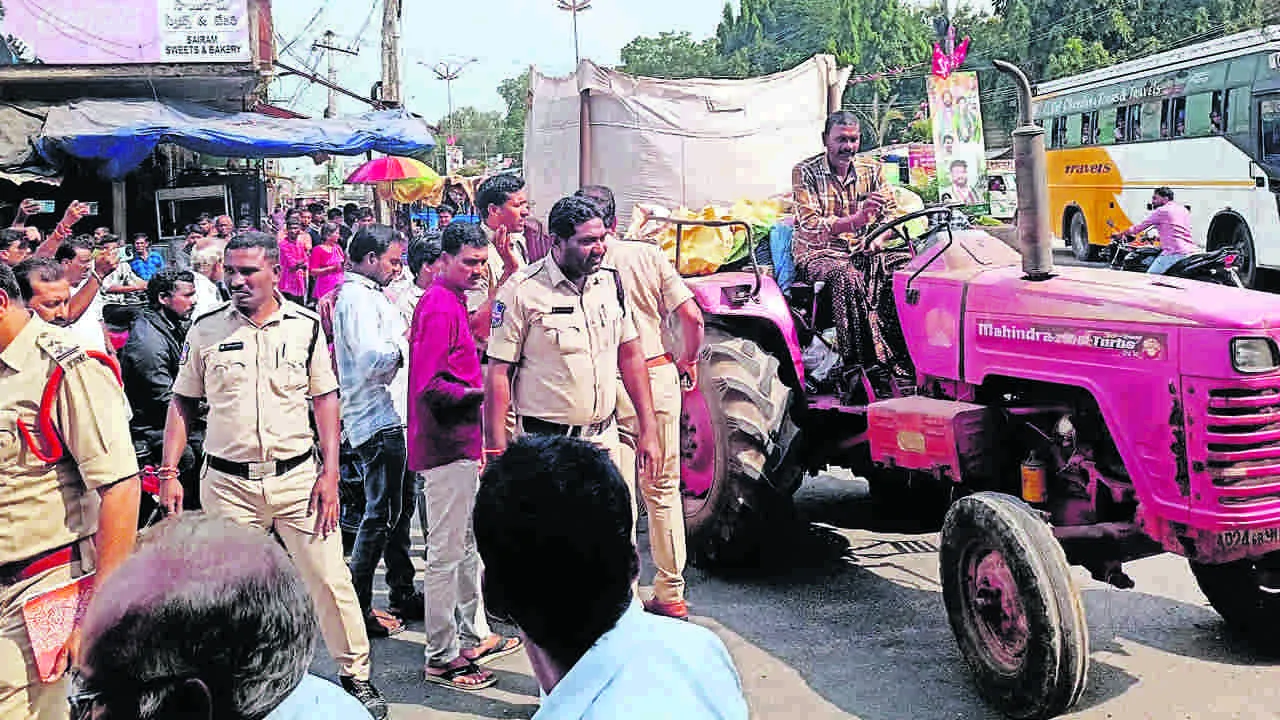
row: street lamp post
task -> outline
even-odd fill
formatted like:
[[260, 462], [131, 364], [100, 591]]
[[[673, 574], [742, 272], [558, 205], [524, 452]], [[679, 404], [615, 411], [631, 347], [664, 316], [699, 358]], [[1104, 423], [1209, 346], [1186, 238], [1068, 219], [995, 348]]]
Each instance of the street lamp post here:
[[593, 0], [557, 0], [558, 8], [562, 10], [570, 12], [572, 16], [575, 57], [575, 69], [580, 60], [577, 18], [579, 12], [589, 9]]
[[[456, 139], [454, 124], [455, 123], [451, 89], [452, 81], [458, 78], [463, 70], [472, 63], [477, 62], [476, 58], [472, 57], [464, 60], [442, 61], [431, 68], [438, 78], [446, 82], [448, 116], [447, 114], [449, 139]], [[446, 146], [446, 175], [450, 171], [449, 152], [449, 143], [447, 139]], [[419, 62], [419, 64], [426, 66], [426, 63]]]

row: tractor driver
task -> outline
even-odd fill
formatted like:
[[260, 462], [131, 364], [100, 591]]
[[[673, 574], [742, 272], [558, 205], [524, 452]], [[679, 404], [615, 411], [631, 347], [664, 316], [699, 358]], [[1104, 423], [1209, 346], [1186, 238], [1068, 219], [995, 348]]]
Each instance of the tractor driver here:
[[793, 190], [796, 220], [793, 249], [798, 280], [809, 283], [824, 282], [831, 295], [840, 352], [846, 372], [862, 367], [879, 391], [886, 391], [894, 378], [906, 380], [914, 375], [898, 322], [892, 288], [892, 274], [911, 259], [908, 250], [885, 250], [882, 238], [868, 238], [868, 231], [891, 214], [895, 206], [892, 194], [882, 181], [877, 162], [862, 162], [855, 157], [860, 145], [860, 122], [851, 112], [835, 112], [828, 117], [822, 138], [826, 151], [801, 162], [793, 169]]

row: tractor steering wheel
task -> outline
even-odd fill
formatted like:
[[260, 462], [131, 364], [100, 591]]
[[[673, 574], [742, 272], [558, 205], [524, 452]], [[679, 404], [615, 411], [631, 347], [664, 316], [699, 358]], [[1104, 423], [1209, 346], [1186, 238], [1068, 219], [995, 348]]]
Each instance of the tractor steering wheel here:
[[[945, 227], [950, 224], [956, 205], [944, 205], [927, 208], [897, 217], [870, 230], [865, 236], [874, 239], [886, 234], [891, 234], [903, 240], [913, 257], [917, 252], [914, 239], [906, 227], [906, 223], [919, 218], [941, 216], [942, 222], [938, 223], [930, 222], [930, 229], [937, 227]], [[898, 248], [881, 248], [880, 252]]]

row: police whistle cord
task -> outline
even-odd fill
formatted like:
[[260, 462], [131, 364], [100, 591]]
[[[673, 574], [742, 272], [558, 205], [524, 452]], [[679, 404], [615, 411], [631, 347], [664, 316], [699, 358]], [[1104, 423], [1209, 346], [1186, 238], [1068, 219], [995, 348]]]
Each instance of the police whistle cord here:
[[[62, 365], [57, 365], [48, 380], [43, 392], [36, 422], [38, 433], [47, 441], [47, 449], [37, 439], [29, 427], [21, 418], [16, 421], [20, 434], [33, 453], [40, 461], [50, 464], [55, 463], [62, 459], [64, 451], [52, 418], [54, 401], [64, 376], [64, 369]], [[124, 387], [120, 367], [111, 357], [100, 351], [86, 349], [85, 355], [101, 362], [111, 369], [118, 382]]]

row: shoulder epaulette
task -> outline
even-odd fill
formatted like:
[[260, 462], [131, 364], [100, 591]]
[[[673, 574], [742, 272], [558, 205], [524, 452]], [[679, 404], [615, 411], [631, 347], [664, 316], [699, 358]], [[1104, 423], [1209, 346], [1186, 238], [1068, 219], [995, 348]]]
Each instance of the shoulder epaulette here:
[[192, 326], [204, 319], [224, 311], [231, 305], [231, 301], [224, 301], [214, 308], [195, 317], [192, 322]]
[[35, 342], [38, 347], [64, 369], [70, 369], [81, 363], [88, 357], [83, 349], [78, 344], [71, 342], [69, 337], [61, 336], [56, 332], [45, 331], [38, 335]]

